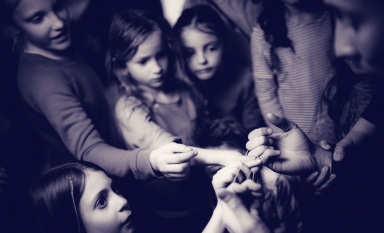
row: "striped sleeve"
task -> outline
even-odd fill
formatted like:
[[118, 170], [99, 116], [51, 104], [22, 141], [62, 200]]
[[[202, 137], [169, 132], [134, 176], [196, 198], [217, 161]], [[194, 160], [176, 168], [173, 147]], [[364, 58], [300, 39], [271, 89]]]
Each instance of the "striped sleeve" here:
[[278, 98], [277, 85], [274, 79], [272, 71], [270, 69], [270, 65], [269, 56], [265, 56], [266, 53], [268, 55], [270, 46], [264, 39], [263, 33], [259, 25], [257, 25], [252, 29], [251, 40], [251, 47], [253, 70], [253, 74], [255, 86], [255, 92], [258, 100], [262, 115], [267, 125], [272, 128], [274, 132], [281, 132], [281, 130], [270, 123], [266, 118], [266, 114], [269, 113], [284, 117], [284, 114]]

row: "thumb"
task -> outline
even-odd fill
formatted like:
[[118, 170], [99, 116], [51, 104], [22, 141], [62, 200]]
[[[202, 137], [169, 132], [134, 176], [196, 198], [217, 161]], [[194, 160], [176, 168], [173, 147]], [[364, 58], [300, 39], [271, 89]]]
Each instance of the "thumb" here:
[[268, 121], [277, 127], [281, 129], [285, 132], [287, 132], [292, 130], [298, 127], [297, 126], [295, 123], [294, 123], [290, 121], [283, 117], [280, 117], [270, 113], [268, 113], [267, 116]]
[[235, 194], [225, 189], [221, 189], [217, 191], [217, 195], [222, 201], [226, 203], [229, 208], [235, 211], [238, 210], [243, 211], [247, 211], [244, 206], [240, 198]]
[[347, 149], [353, 147], [355, 144], [353, 140], [345, 137], [344, 139], [337, 143], [334, 153], [333, 159], [338, 162], [342, 160], [343, 160], [344, 156]]

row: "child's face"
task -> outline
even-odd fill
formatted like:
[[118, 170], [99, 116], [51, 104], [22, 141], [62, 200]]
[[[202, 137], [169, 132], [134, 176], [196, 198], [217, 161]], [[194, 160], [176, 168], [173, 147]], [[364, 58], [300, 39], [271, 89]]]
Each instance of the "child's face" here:
[[336, 17], [335, 44], [335, 51], [337, 56], [346, 59], [353, 70], [358, 70], [360, 74], [364, 73], [368, 74], [373, 73], [384, 73], [384, 0], [325, 0], [326, 4], [331, 7]]
[[161, 33], [156, 31], [149, 35], [147, 39], [141, 44], [140, 44], [136, 53], [130, 61], [126, 62], [126, 70], [132, 78], [142, 86], [145, 86], [154, 89], [160, 88], [162, 85], [167, 72], [168, 66], [168, 61], [167, 52], [164, 44], [162, 40]]
[[198, 79], [203, 80], [207, 80], [212, 78], [221, 65], [223, 53], [223, 45], [221, 41], [214, 35], [202, 32], [194, 27], [188, 27], [182, 30], [181, 36], [181, 40], [185, 51], [186, 60], [188, 64], [190, 70]]
[[71, 42], [69, 28], [69, 17], [67, 9], [60, 1], [52, 0], [22, 0], [18, 6], [15, 9], [12, 17], [18, 29], [23, 36], [25, 41], [25, 50], [45, 56], [46, 53], [56, 53], [64, 50], [68, 48]]
[[103, 172], [99, 171], [86, 170], [86, 175], [84, 192], [79, 204], [79, 210], [82, 222], [85, 228], [86, 232], [101, 233], [105, 232], [116, 233], [129, 233], [133, 232], [133, 227], [131, 213], [126, 199], [115, 193], [111, 186], [113, 181]]

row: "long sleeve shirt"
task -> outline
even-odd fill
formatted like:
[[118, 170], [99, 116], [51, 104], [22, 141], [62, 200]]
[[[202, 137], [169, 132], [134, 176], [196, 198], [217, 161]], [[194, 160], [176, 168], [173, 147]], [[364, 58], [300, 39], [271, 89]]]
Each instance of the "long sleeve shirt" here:
[[111, 175], [122, 177], [132, 174], [138, 179], [146, 180], [156, 176], [152, 168], [149, 158], [150, 150], [138, 150], [128, 151], [112, 145], [119, 146], [117, 135], [107, 104], [100, 81], [91, 68], [77, 55], [64, 60], [53, 60], [36, 54], [21, 53], [17, 79], [22, 102], [28, 117], [45, 142], [49, 151], [48, 156], [44, 162], [46, 169], [74, 159], [92, 162], [102, 167]]

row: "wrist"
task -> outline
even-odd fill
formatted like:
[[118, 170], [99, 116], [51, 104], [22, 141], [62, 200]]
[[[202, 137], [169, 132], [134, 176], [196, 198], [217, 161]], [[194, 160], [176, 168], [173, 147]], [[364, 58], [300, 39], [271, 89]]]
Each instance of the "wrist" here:
[[155, 150], [152, 150], [150, 153], [150, 163], [152, 168], [155, 173], [156, 173], [160, 172], [157, 165], [156, 160], [157, 155], [156, 154]]
[[314, 151], [314, 156], [316, 164], [316, 171], [322, 172], [321, 171], [324, 166], [328, 166], [332, 171], [332, 154], [333, 156], [334, 147], [332, 147], [333, 149], [331, 150], [327, 150], [323, 149], [320, 145], [316, 145]]

